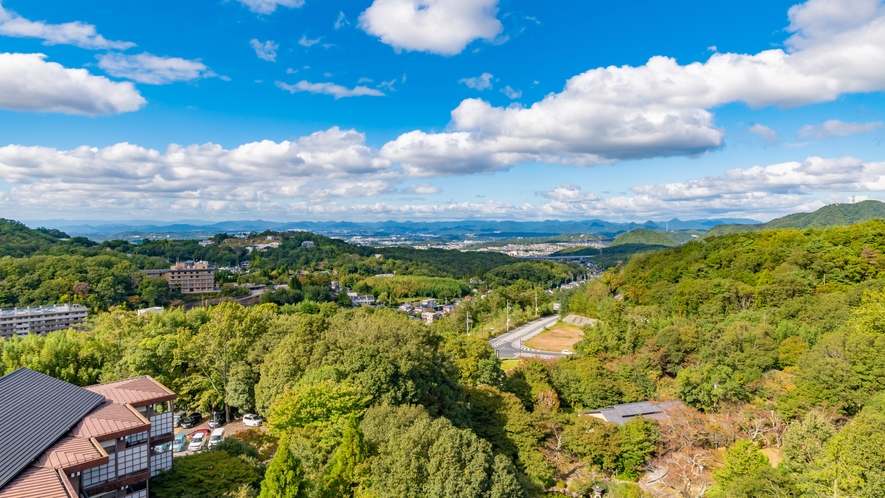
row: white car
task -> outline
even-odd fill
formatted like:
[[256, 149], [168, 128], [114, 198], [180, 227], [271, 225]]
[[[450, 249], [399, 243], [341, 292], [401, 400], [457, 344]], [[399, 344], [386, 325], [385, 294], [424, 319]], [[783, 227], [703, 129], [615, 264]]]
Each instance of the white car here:
[[567, 349], [566, 349], [562, 351], [562, 354], [567, 355], [572, 355], [576, 354], [574, 352]]
[[209, 438], [208, 443], [208, 447], [210, 450], [214, 448], [222, 441], [224, 440], [225, 432], [225, 428], [216, 428], [212, 433]]
[[202, 432], [193, 436], [188, 446], [188, 451], [199, 451], [203, 449], [206, 443], [207, 439], [206, 435]]
[[243, 418], [243, 425], [247, 427], [258, 427], [262, 424], [263, 420], [259, 415], [253, 414], [246, 414]]

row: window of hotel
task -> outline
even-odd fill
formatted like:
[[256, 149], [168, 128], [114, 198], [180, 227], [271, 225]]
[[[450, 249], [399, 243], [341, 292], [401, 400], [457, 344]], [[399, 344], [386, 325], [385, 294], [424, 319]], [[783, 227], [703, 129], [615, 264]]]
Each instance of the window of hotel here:
[[129, 448], [119, 453], [119, 464], [118, 469], [119, 475], [127, 475], [146, 469], [148, 465], [148, 458], [149, 458], [147, 446], [141, 446], [137, 447]]
[[128, 447], [146, 442], [148, 437], [148, 432], [144, 431], [136, 434], [126, 436], [126, 446]]
[[84, 470], [82, 474], [84, 487], [88, 487], [93, 485], [102, 483], [115, 478], [116, 477], [115, 468], [115, 454], [110, 454], [108, 463], [99, 467]]

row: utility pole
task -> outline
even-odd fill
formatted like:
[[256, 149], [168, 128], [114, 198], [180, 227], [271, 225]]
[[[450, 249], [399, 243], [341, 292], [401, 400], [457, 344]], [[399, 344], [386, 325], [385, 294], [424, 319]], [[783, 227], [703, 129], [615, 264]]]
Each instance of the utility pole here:
[[538, 303], [538, 299], [537, 288], [535, 291], [535, 304], [536, 318], [540, 317], [539, 316]]
[[467, 311], [466, 320], [466, 328], [467, 334], [469, 337], [470, 333], [470, 325], [471, 321], [469, 311]]
[[506, 301], [506, 331], [509, 331], [509, 316], [510, 306], [509, 301]]

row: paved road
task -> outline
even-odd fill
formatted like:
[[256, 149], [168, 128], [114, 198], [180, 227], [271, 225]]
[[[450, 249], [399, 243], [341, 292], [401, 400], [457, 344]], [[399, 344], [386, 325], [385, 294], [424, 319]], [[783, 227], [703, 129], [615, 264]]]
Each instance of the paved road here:
[[523, 345], [523, 342], [540, 333], [547, 327], [556, 323], [560, 319], [559, 315], [552, 315], [525, 324], [512, 330], [507, 333], [492, 339], [489, 342], [500, 358], [535, 357], [544, 357], [553, 358], [563, 356], [562, 353], [543, 351], [532, 349]]

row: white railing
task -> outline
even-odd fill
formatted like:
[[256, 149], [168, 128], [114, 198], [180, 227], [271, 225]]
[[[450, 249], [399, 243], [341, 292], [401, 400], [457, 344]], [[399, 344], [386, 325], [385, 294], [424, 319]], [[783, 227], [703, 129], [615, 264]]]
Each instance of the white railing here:
[[148, 497], [146, 489], [125, 495], [124, 498], [146, 498]]

